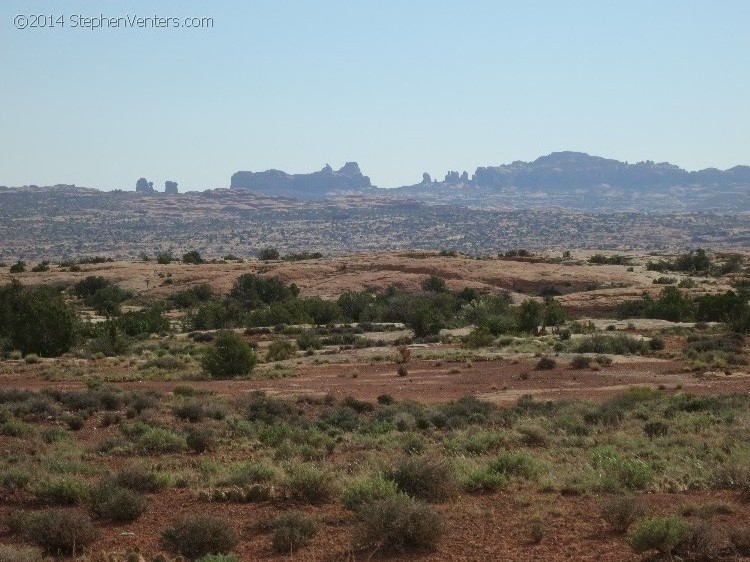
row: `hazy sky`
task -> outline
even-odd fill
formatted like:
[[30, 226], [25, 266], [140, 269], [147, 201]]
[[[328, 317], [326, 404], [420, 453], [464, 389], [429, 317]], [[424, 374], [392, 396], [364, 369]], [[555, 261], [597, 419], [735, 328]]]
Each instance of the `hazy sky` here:
[[[330, 1], [60, 1], [3, 0], [0, 6], [0, 185], [72, 183], [105, 189], [134, 189], [137, 178], [144, 175], [161, 189], [166, 178], [178, 181], [182, 190], [227, 187], [233, 171], [277, 168], [298, 174], [355, 160], [376, 185], [388, 187], [419, 182], [424, 171], [441, 178], [447, 170], [472, 171], [477, 167], [531, 159], [557, 150], [576, 150], [632, 162], [643, 160], [669, 161], [689, 169], [750, 163], [750, 1], [662, 1], [524, 1], [352, 0]], [[213, 17], [211, 29], [71, 29], [76, 16], [103, 16]], [[65, 28], [15, 29], [16, 15], [46, 14], [65, 21]]]

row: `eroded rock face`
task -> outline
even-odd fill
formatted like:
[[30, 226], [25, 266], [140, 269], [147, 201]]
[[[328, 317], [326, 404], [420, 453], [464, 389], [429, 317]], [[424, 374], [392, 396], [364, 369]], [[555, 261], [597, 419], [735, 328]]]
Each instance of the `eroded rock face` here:
[[322, 170], [307, 174], [289, 174], [279, 170], [269, 170], [262, 172], [238, 171], [231, 178], [231, 189], [246, 189], [268, 195], [280, 195], [305, 199], [319, 199], [338, 192], [360, 192], [372, 189], [370, 179], [362, 174], [357, 162], [349, 162], [337, 171], [327, 164]]
[[146, 178], [139, 178], [136, 183], [136, 193], [146, 193], [151, 194], [156, 192], [153, 188], [153, 183], [148, 181]]

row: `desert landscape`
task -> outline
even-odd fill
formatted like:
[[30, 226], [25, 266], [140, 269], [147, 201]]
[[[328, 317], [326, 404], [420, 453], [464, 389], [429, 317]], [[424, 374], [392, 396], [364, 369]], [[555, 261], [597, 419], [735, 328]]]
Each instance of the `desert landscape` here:
[[[4, 354], [0, 366], [0, 478], [2, 539], [11, 553], [91, 560], [275, 560], [362, 560], [375, 558], [435, 560], [642, 560], [666, 555], [692, 560], [739, 560], [750, 556], [749, 373], [745, 333], [748, 328], [748, 258], [744, 253], [691, 251], [670, 254], [512, 251], [484, 259], [450, 252], [388, 252], [322, 257], [281, 253], [269, 247], [260, 257], [207, 258], [195, 251], [123, 262], [101, 257], [6, 266], [0, 278], [0, 339]], [[61, 338], [36, 339], [33, 325], [12, 328], [8, 311], [44, 306], [20, 321], [56, 329]]]
[[748, 0], [588, 2], [474, 0], [430, 2], [128, 0], [119, 2], [3, 0], [0, 4], [0, 529], [0, 562], [580, 562], [750, 562], [750, 41]]

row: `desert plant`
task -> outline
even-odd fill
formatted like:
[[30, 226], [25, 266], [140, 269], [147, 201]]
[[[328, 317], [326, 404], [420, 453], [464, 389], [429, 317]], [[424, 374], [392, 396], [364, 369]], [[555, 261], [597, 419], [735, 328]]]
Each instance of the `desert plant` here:
[[537, 362], [536, 367], [537, 370], [550, 370], [556, 368], [556, 361], [552, 358], [544, 356]]
[[251, 372], [257, 361], [256, 353], [250, 345], [240, 336], [232, 331], [221, 331], [216, 337], [215, 344], [207, 350], [202, 360], [203, 370], [212, 377], [217, 379], [228, 378], [245, 375]]
[[31, 515], [26, 522], [26, 532], [30, 541], [43, 549], [51, 555], [74, 555], [81, 552], [97, 538], [97, 531], [89, 518], [76, 512], [55, 510], [46, 510]]
[[307, 515], [297, 512], [288, 512], [278, 517], [273, 523], [272, 544], [274, 550], [279, 553], [285, 553], [291, 555], [305, 545], [316, 533], [318, 529], [317, 523]]
[[102, 519], [121, 522], [129, 522], [138, 519], [148, 506], [144, 497], [138, 493], [119, 485], [115, 481], [105, 480], [94, 487], [89, 496], [89, 505], [93, 514]]
[[64, 477], [56, 480], [43, 481], [36, 486], [34, 493], [37, 500], [41, 502], [56, 505], [74, 505], [83, 503], [87, 498], [89, 490], [89, 486], [86, 482], [68, 477]]
[[215, 430], [211, 427], [204, 426], [191, 428], [186, 435], [186, 444], [191, 450], [197, 453], [201, 453], [214, 450], [218, 447], [219, 440]]
[[155, 492], [163, 487], [163, 482], [156, 473], [141, 465], [131, 465], [120, 470], [116, 475], [114, 479], [117, 484], [123, 487], [140, 492]]
[[591, 362], [591, 358], [587, 356], [582, 355], [578, 355], [573, 357], [570, 364], [572, 369], [585, 369], [590, 367]]
[[40, 549], [34, 547], [10, 545], [1, 544], [0, 547], [0, 562], [47, 562], [49, 559], [45, 557]]
[[293, 499], [313, 504], [326, 502], [334, 496], [336, 489], [334, 475], [329, 471], [308, 463], [300, 463], [289, 468], [286, 484]]
[[637, 500], [634, 496], [627, 495], [623, 496], [612, 496], [601, 501], [600, 506], [602, 517], [608, 524], [615, 533], [625, 533], [633, 523], [644, 515], [644, 509], [642, 503]]
[[397, 369], [397, 373], [399, 377], [404, 377], [408, 376], [408, 369], [407, 364], [403, 363], [398, 365]]
[[392, 551], [401, 552], [411, 548], [435, 548], [443, 534], [443, 522], [438, 512], [428, 505], [405, 497], [396, 497], [371, 503], [360, 513], [361, 526], [357, 538], [357, 546], [377, 549], [387, 552]]
[[176, 555], [180, 555], [192, 560], [211, 554], [225, 554], [231, 552], [237, 544], [237, 537], [235, 531], [225, 520], [207, 516], [199, 516], [197, 517], [187, 517], [179, 520], [162, 532], [162, 545], [166, 551]]
[[642, 520], [638, 524], [628, 540], [631, 547], [636, 553], [640, 553], [655, 549], [660, 553], [669, 555], [690, 534], [690, 525], [684, 520], [675, 516], [667, 516], [665, 517], [655, 517]]
[[452, 466], [446, 460], [429, 457], [407, 457], [398, 463], [394, 469], [388, 473], [387, 477], [395, 482], [401, 491], [415, 498], [431, 502], [442, 502], [455, 497], [459, 490], [459, 484]]
[[266, 361], [280, 361], [292, 358], [295, 356], [296, 349], [293, 343], [288, 340], [276, 340], [270, 344], [266, 354]]
[[358, 511], [367, 505], [373, 502], [397, 496], [399, 492], [397, 484], [393, 481], [384, 478], [380, 475], [376, 475], [371, 477], [348, 485], [343, 488], [341, 495], [341, 503], [348, 509], [354, 511]]

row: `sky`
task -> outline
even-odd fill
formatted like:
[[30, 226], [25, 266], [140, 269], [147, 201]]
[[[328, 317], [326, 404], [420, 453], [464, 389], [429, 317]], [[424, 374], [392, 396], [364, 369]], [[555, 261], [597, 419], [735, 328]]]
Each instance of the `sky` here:
[[[389, 187], [418, 183], [424, 171], [440, 179], [449, 170], [473, 172], [478, 167], [533, 159], [554, 151], [571, 150], [627, 161], [668, 161], [690, 170], [750, 163], [750, 1], [669, 0], [488, 1], [394, 0], [140, 1], [4, 0], [0, 5], [0, 186], [71, 184], [102, 189], [132, 189], [143, 175], [161, 189], [165, 180], [178, 181], [181, 191], [227, 187], [234, 171], [277, 169], [300, 174], [356, 160], [375, 185]], [[211, 18], [214, 24], [196, 28], [89, 27], [100, 17], [179, 18]]]

